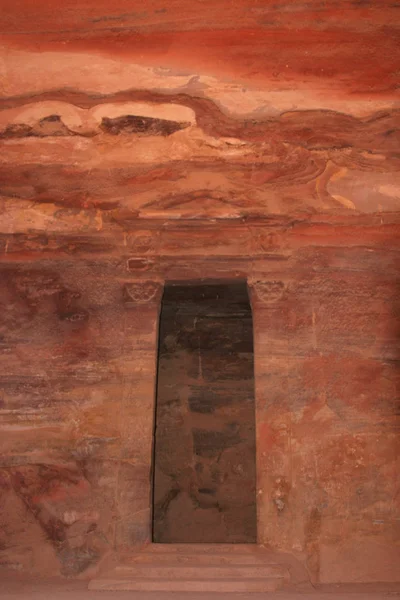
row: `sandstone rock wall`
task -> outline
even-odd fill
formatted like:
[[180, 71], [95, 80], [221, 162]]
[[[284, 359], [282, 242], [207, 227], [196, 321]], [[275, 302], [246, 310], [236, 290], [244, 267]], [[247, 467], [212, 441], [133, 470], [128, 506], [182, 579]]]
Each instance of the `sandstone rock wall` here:
[[[279, 249], [255, 256], [252, 246], [242, 245], [242, 256], [219, 254], [221, 240], [253, 240], [268, 230], [267, 225], [248, 237], [248, 225], [214, 225], [214, 245], [200, 258], [194, 252], [203, 238], [194, 236], [190, 222], [159, 232], [159, 249], [152, 256], [152, 270], [132, 272], [132, 263], [100, 254], [73, 257], [65, 250], [50, 260], [33, 250], [28, 262], [14, 252], [2, 264], [1, 354], [1, 560], [2, 566], [44, 573], [87, 574], [109, 551], [133, 548], [151, 539], [150, 487], [158, 318], [163, 280], [188, 277], [228, 279], [248, 276], [253, 310], [257, 436], [257, 468], [258, 540], [278, 549], [296, 553], [305, 563], [316, 581], [395, 580], [398, 572], [398, 355], [398, 246], [399, 236], [392, 226], [324, 226], [322, 239], [316, 226], [294, 225], [279, 235]], [[190, 258], [176, 250], [182, 235], [191, 240]], [[137, 241], [145, 235], [138, 231], [131, 233]], [[176, 246], [170, 246], [176, 232]]]
[[163, 281], [248, 279], [253, 310], [257, 459], [257, 535], [260, 542], [299, 556], [315, 581], [374, 581], [399, 579], [398, 406], [399, 365], [400, 115], [398, 107], [399, 37], [398, 8], [391, 0], [319, 2], [196, 0], [191, 2], [151, 0], [139, 8], [129, 0], [1, 1], [0, 14], [0, 560], [2, 567], [38, 573], [88, 576], [110, 552], [129, 550], [151, 540], [151, 468], [158, 320]]

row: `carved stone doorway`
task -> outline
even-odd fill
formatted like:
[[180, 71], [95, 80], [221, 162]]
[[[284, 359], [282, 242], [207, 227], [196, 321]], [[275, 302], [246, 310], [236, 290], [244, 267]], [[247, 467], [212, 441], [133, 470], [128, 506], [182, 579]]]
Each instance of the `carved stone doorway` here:
[[157, 393], [155, 423], [152, 541], [158, 543], [255, 543], [257, 539], [255, 415], [254, 380], [253, 324], [246, 282], [237, 280], [233, 282], [184, 283], [166, 284], [161, 309], [159, 335]]

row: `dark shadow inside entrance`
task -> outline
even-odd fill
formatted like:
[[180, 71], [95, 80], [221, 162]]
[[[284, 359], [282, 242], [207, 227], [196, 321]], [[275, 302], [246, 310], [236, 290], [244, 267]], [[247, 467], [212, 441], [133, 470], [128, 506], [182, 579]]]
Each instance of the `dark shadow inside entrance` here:
[[169, 284], [165, 286], [160, 319], [157, 394], [155, 424], [153, 503], [153, 543], [256, 543], [256, 471], [254, 379], [252, 314], [245, 281], [221, 283]]

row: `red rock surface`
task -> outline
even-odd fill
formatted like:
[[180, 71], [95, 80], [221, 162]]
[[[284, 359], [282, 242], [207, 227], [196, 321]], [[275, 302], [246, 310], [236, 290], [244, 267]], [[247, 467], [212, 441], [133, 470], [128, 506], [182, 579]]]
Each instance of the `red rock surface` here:
[[89, 576], [107, 554], [136, 547], [150, 539], [150, 481], [158, 317], [163, 281], [246, 278], [252, 291], [257, 417], [258, 539], [275, 550], [293, 553], [306, 565], [314, 582], [399, 580], [398, 421], [400, 183], [398, 77], [400, 64], [398, 7], [390, 1], [284, 2], [148, 2], [144, 5], [121, 0], [95, 2], [0, 1], [0, 287], [0, 455], [0, 565], [36, 573]]

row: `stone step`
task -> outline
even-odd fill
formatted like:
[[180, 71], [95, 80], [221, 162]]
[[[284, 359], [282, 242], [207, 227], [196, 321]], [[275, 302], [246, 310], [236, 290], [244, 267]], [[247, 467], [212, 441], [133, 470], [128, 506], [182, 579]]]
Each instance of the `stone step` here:
[[264, 552], [269, 552], [265, 548], [256, 544], [196, 544], [162, 544], [152, 543], [144, 547], [140, 552], [157, 553], [182, 554], [205, 554], [234, 554], [241, 553], [248, 554]]
[[120, 563], [113, 570], [90, 582], [89, 590], [117, 590], [159, 592], [165, 591], [176, 592], [273, 592], [304, 580], [303, 572], [296, 575], [297, 563], [293, 557], [275, 553], [262, 546], [250, 545], [205, 544], [151, 544], [142, 548], [134, 554], [120, 556]]
[[284, 567], [276, 565], [232, 565], [226, 566], [222, 565], [218, 566], [195, 565], [189, 566], [177, 564], [144, 564], [142, 565], [125, 565], [117, 566], [115, 570], [115, 575], [125, 578], [183, 579], [183, 580], [194, 579], [210, 580], [219, 579], [267, 578], [289, 579], [289, 573]]
[[283, 582], [280, 578], [255, 578], [201, 579], [145, 579], [147, 578], [113, 579], [98, 579], [92, 580], [89, 584], [89, 590], [118, 591], [166, 592], [219, 592], [224, 593], [243, 592], [273, 592], [282, 588]]
[[158, 552], [154, 554], [150, 552], [144, 552], [122, 557], [122, 565], [151, 564], [157, 563], [164, 564], [195, 565], [199, 564], [204, 565], [254, 565], [258, 564], [263, 565], [273, 565], [279, 563], [275, 563], [274, 556], [267, 553], [252, 554], [246, 553], [221, 553], [217, 554], [203, 553], [198, 554], [194, 552], [185, 554], [183, 553], [177, 553], [173, 554], [169, 552], [164, 553]]

